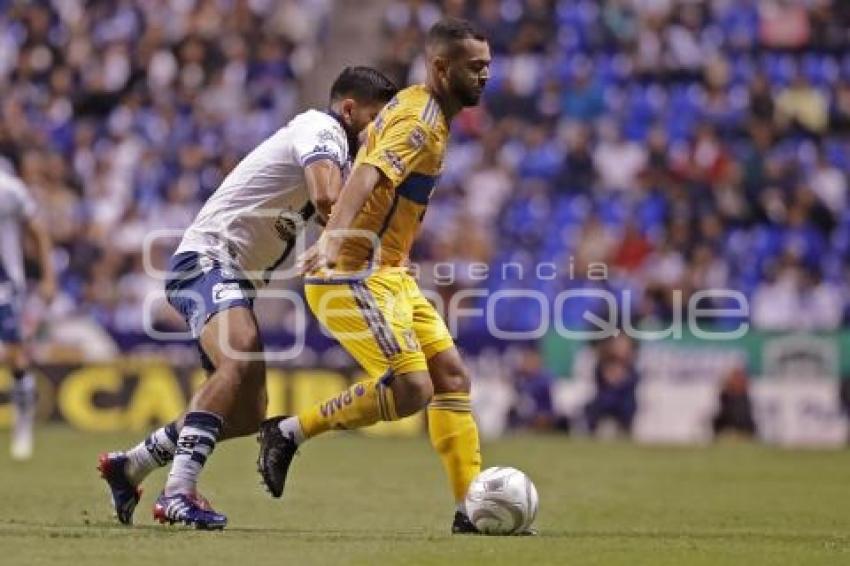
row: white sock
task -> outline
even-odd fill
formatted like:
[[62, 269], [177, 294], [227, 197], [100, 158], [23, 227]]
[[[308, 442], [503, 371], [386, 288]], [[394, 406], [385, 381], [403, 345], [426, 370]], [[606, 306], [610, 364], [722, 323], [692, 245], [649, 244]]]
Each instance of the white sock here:
[[305, 440], [300, 421], [296, 415], [285, 419], [280, 422], [278, 426], [284, 436], [294, 441], [298, 446]]
[[16, 372], [11, 395], [14, 409], [14, 417], [13, 436], [17, 437], [24, 436], [31, 436], [35, 417], [36, 407], [36, 384], [34, 376], [29, 372]]
[[223, 423], [219, 416], [206, 412], [197, 411], [187, 413], [177, 443], [177, 447], [170, 472], [164, 490], [165, 494], [170, 496], [178, 493], [189, 494], [195, 494], [198, 477], [209, 456], [213, 451]]
[[125, 468], [125, 472], [130, 482], [134, 485], [138, 485], [154, 470], [167, 464], [172, 461], [176, 450], [176, 445], [179, 435], [175, 423], [173, 422], [152, 432], [147, 438], [125, 453], [128, 458]]

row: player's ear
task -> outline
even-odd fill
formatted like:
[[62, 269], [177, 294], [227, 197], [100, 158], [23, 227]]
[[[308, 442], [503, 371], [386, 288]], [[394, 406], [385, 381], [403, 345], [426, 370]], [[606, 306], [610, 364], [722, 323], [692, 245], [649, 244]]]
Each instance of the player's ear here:
[[354, 119], [353, 115], [357, 104], [355, 100], [351, 98], [344, 98], [340, 104], [340, 112], [348, 124], [351, 125]]
[[448, 77], [449, 65], [448, 59], [444, 57], [440, 56], [436, 56], [433, 61], [434, 68], [437, 72], [437, 76], [441, 79], [445, 79]]

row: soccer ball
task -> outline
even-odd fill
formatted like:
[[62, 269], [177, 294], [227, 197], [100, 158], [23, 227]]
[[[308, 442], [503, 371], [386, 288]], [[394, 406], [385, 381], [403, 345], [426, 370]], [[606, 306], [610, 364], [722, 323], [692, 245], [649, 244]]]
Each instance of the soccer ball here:
[[481, 472], [471, 483], [465, 499], [465, 504], [468, 517], [478, 530], [487, 535], [506, 535], [522, 533], [528, 530], [536, 518], [538, 507], [538, 495], [534, 483], [522, 472], [512, 467], [491, 467]]

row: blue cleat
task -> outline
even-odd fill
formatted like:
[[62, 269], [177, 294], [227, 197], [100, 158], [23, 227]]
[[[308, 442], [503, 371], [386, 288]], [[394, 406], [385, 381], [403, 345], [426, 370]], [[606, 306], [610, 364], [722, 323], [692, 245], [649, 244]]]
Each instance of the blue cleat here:
[[177, 494], [167, 497], [164, 493], [159, 496], [154, 505], [153, 518], [163, 524], [170, 524], [181, 523], [200, 530], [221, 530], [227, 525], [227, 519], [225, 515], [215, 512], [203, 497], [184, 494]]
[[115, 513], [120, 523], [127, 525], [132, 524], [133, 514], [135, 509], [141, 498], [142, 490], [130, 482], [125, 473], [125, 465], [127, 461], [127, 457], [123, 452], [100, 454], [97, 468], [103, 478], [107, 483], [111, 492], [112, 502]]

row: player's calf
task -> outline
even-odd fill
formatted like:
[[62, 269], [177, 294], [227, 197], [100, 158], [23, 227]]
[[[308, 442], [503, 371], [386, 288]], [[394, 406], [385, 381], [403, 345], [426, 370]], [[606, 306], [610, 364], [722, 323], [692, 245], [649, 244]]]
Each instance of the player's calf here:
[[395, 402], [395, 411], [400, 419], [414, 414], [425, 408], [431, 400], [434, 394], [434, 389], [429, 374], [425, 372], [411, 372], [394, 378], [390, 381], [389, 385], [392, 390]]
[[452, 347], [436, 354], [428, 360], [430, 374], [434, 385], [435, 393], [428, 409], [428, 419], [429, 435], [432, 445], [442, 461], [448, 477], [457, 508], [453, 532], [468, 532], [462, 518], [466, 516], [463, 501], [471, 481], [479, 474], [481, 466], [481, 458], [477, 425], [473, 417], [470, 396], [470, 380], [469, 373], [456, 348]]
[[433, 387], [427, 372], [413, 372], [397, 376], [388, 371], [383, 377], [355, 383], [350, 388], [294, 417], [279, 417], [270, 419], [262, 424], [259, 437], [260, 449], [258, 460], [258, 470], [267, 489], [275, 497], [281, 496], [292, 459], [299, 444], [308, 439], [330, 430], [348, 430], [368, 426], [380, 421], [391, 421], [411, 415], [423, 409], [427, 405], [433, 394]]

